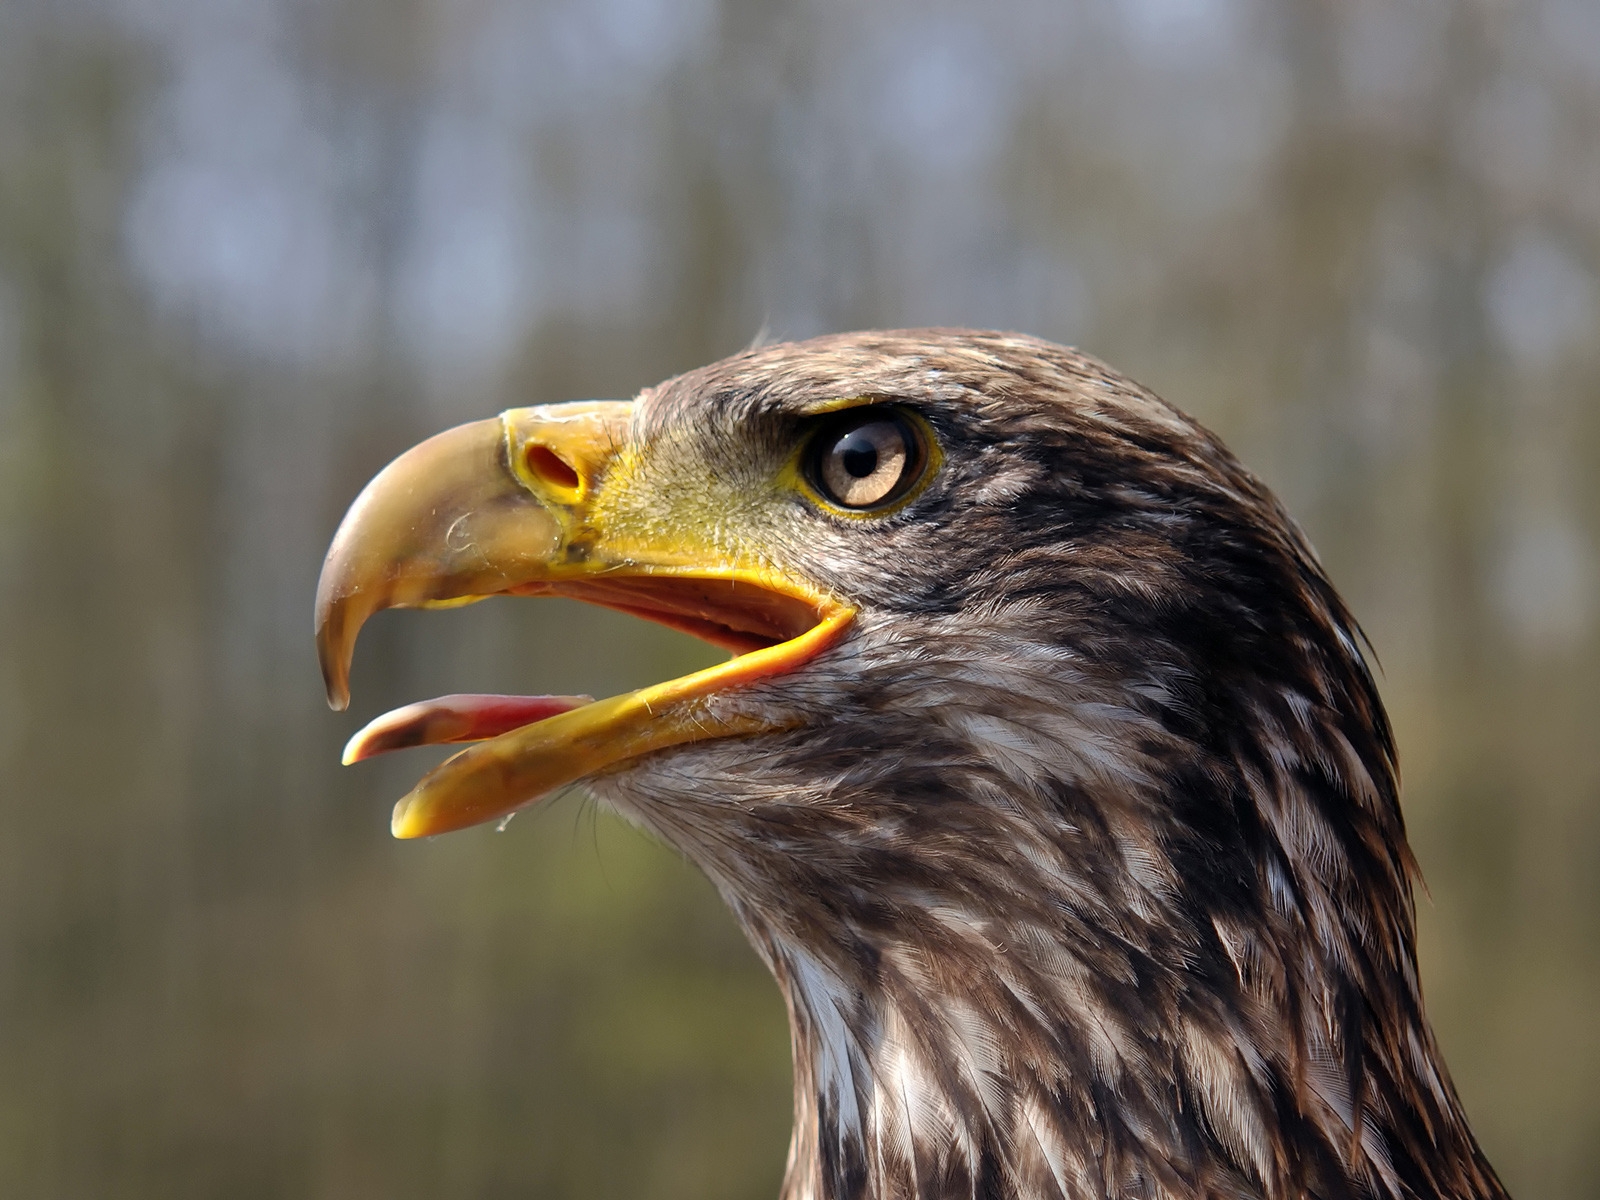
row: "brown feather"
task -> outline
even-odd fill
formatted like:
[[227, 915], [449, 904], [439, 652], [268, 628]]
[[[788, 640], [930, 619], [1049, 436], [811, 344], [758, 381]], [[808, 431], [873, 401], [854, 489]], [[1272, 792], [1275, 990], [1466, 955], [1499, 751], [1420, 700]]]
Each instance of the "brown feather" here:
[[[768, 500], [725, 505], [719, 536], [765, 552], [861, 606], [853, 635], [804, 670], [716, 702], [788, 709], [803, 724], [788, 733], [680, 747], [595, 782], [597, 794], [689, 855], [717, 885], [780, 985], [791, 1017], [797, 1095], [785, 1200], [911, 1197], [1475, 1197], [1505, 1194], [1473, 1138], [1424, 1016], [1416, 965], [1412, 889], [1418, 874], [1403, 833], [1392, 735], [1353, 622], [1303, 536], [1270, 492], [1199, 424], [1097, 361], [1039, 340], [993, 332], [919, 330], [845, 335], [754, 349], [647, 391], [640, 430], [658, 484]], [[858, 395], [907, 406], [929, 422], [944, 454], [938, 476], [904, 509], [870, 521], [771, 496], [769, 481], [820, 404]]]

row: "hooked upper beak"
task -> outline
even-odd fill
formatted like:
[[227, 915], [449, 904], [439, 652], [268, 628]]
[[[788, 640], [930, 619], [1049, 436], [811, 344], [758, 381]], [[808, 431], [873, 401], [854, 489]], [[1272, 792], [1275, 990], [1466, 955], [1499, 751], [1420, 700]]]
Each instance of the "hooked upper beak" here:
[[701, 517], [662, 495], [624, 506], [605, 503], [618, 488], [640, 489], [650, 473], [633, 470], [645, 450], [632, 440], [632, 402], [592, 402], [519, 409], [440, 433], [401, 455], [365, 487], [338, 528], [319, 579], [316, 604], [317, 647], [331, 708], [348, 706], [350, 664], [360, 627], [376, 612], [391, 607], [449, 607], [500, 594], [571, 596], [656, 620], [735, 651], [731, 662], [593, 704], [580, 697], [450, 697], [405, 708], [371, 723], [347, 747], [347, 762], [405, 745], [487, 739], [436, 767], [395, 809], [396, 836], [422, 836], [491, 820], [567, 784], [651, 752], [690, 741], [755, 733], [795, 723], [793, 718], [712, 703], [721, 692], [796, 669], [832, 644], [849, 625], [854, 610], [802, 578], [736, 558], [710, 544]]

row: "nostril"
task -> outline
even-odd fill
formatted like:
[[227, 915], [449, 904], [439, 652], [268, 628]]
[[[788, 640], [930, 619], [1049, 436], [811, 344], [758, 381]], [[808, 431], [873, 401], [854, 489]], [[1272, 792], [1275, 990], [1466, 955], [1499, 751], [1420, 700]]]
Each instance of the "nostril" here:
[[525, 452], [525, 465], [532, 476], [564, 490], [578, 490], [580, 483], [580, 478], [576, 470], [548, 446], [536, 443], [529, 446]]

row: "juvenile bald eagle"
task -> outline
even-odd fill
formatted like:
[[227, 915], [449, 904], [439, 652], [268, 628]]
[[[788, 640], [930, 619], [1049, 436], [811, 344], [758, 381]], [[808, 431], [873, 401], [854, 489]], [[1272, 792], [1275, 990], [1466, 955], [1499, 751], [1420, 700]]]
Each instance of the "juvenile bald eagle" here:
[[332, 704], [345, 706], [349, 657], [361, 622], [381, 607], [451, 604], [492, 594], [569, 595], [685, 629], [735, 652], [727, 663], [617, 698], [448, 696], [382, 717], [351, 741], [346, 761], [407, 744], [479, 741], [430, 773], [394, 811], [397, 836], [428, 835], [496, 818], [574, 781], [690, 858], [711, 878], [778, 983], [790, 1012], [796, 1102], [784, 1200], [924, 1198], [1484, 1198], [1505, 1194], [1473, 1138], [1423, 1013], [1414, 949], [1413, 862], [1403, 834], [1391, 733], [1352, 620], [1298, 529], [1268, 490], [1197, 423], [1101, 363], [1021, 335], [921, 330], [845, 335], [755, 349], [643, 391], [634, 401], [525, 407], [441, 434], [397, 459], [357, 499], [332, 545], [318, 592], [318, 637]]

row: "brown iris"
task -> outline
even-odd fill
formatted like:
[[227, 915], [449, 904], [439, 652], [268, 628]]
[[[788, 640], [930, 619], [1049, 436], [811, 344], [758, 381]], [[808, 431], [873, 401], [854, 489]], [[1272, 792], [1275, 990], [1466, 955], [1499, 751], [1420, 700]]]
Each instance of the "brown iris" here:
[[829, 501], [847, 509], [868, 509], [889, 503], [903, 495], [920, 475], [926, 458], [921, 441], [905, 419], [891, 409], [874, 407], [852, 411], [829, 423], [813, 443], [811, 473], [814, 484]]

